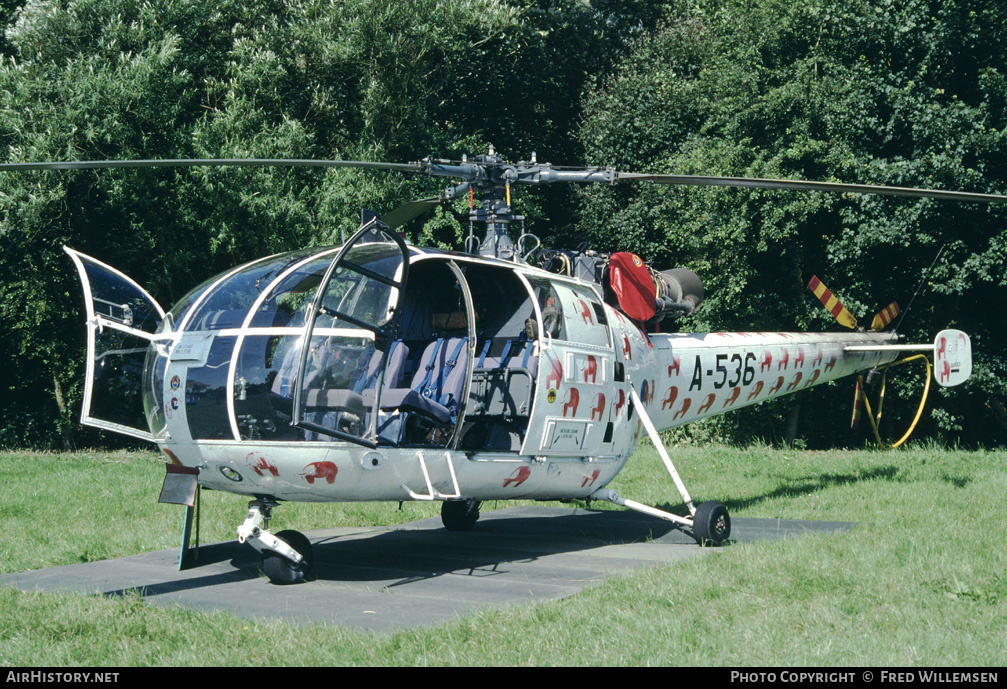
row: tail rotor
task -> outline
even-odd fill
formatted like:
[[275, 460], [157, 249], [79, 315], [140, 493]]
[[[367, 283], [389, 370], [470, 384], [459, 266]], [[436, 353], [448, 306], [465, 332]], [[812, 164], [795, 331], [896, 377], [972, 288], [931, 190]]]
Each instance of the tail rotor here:
[[[878, 347], [868, 346], [859, 349], [889, 348], [907, 351], [918, 350], [928, 352], [914, 354], [873, 370], [865, 377], [859, 374], [856, 379], [852, 414], [850, 418], [850, 429], [858, 429], [862, 409], [866, 412], [875, 439], [882, 448], [891, 449], [905, 443], [920, 420], [929, 391], [931, 374], [936, 382], [945, 387], [957, 385], [965, 381], [971, 374], [971, 344], [967, 334], [957, 330], [945, 330], [938, 334], [933, 345], [883, 345]], [[881, 440], [878, 428], [881, 418], [881, 410], [886, 388], [887, 368], [919, 360], [925, 364], [924, 387], [918, 408], [907, 432], [895, 443], [888, 445]], [[817, 277], [813, 276], [807, 286], [843, 327], [863, 331], [863, 327], [858, 328], [856, 319], [831, 291]], [[873, 317], [870, 332], [879, 332], [888, 327], [902, 311], [897, 302], [893, 301]], [[872, 378], [882, 372], [876, 411], [872, 409], [866, 389]], [[932, 354], [934, 362], [932, 367], [927, 353]], [[853, 351], [859, 347], [849, 347]]]

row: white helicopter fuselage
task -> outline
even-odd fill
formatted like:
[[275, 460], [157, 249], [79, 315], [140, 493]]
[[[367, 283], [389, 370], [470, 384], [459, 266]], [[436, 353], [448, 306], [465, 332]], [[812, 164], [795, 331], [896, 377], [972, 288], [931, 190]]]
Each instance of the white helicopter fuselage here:
[[[89, 372], [83, 421], [156, 442], [173, 466], [197, 472], [200, 486], [284, 501], [356, 501], [542, 499], [585, 498], [607, 485], [623, 467], [644, 432], [631, 390], [659, 431], [795, 392], [892, 361], [894, 334], [763, 333], [649, 334], [606, 302], [593, 284], [519, 264], [463, 255], [410, 250], [389, 272], [400, 277], [407, 262], [411, 281], [382, 292], [379, 302], [399, 308], [395, 341], [347, 315], [306, 328], [303, 314], [325, 310], [324, 300], [308, 302], [339, 249], [298, 252], [257, 261], [229, 272], [192, 292], [167, 316], [145, 292], [116, 270], [70, 250], [89, 295]], [[130, 353], [143, 358], [143, 420], [132, 423], [100, 417], [119, 404]], [[345, 312], [367, 281], [351, 268], [346, 286], [329, 288]], [[158, 329], [153, 334], [137, 331], [145, 307]], [[372, 265], [389, 264], [389, 254], [375, 254]], [[122, 340], [135, 335], [140, 338], [131, 349]], [[299, 409], [303, 428], [291, 425]], [[848, 351], [852, 345], [880, 349]], [[291, 390], [302, 388], [300, 403]]]
[[[638, 415], [633, 413], [629, 390], [633, 386], [660, 431], [795, 392], [893, 361], [897, 353], [886, 350], [846, 352], [848, 345], [889, 345], [893, 337], [879, 334], [777, 333], [646, 334], [613, 309], [608, 309], [618, 347], [588, 354], [556, 343], [540, 348], [535, 400], [521, 451], [473, 449], [366, 447], [331, 439], [288, 442], [191, 439], [184, 413], [177, 413], [167, 422], [171, 440], [158, 443], [173, 461], [200, 468], [200, 483], [208, 488], [291, 501], [395, 501], [463, 496], [480, 500], [586, 498], [615, 478], [635, 448], [643, 432]], [[615, 381], [616, 363], [624, 367], [623, 381]]]

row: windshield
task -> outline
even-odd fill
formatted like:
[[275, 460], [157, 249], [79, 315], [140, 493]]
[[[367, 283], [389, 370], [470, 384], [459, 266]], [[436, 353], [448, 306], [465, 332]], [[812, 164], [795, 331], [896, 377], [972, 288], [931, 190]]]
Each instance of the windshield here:
[[[286, 270], [314, 254], [333, 250], [317, 249], [290, 252], [265, 258], [217, 275], [205, 281], [181, 298], [167, 316], [168, 326], [172, 329], [181, 324], [186, 332], [240, 328], [249, 311], [261, 295]], [[264, 313], [255, 318], [252, 325], [275, 326], [275, 314]], [[161, 330], [167, 327], [162, 323]]]

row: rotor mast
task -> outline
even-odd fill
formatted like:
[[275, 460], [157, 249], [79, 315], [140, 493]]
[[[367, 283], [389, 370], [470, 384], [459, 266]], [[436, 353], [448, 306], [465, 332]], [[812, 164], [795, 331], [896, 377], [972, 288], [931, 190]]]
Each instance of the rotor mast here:
[[[485, 223], [485, 235], [480, 241], [470, 231], [470, 236], [466, 243], [466, 250], [481, 256], [513, 261], [521, 260], [518, 246], [511, 237], [510, 228], [513, 222], [523, 223], [525, 217], [514, 213], [511, 201], [511, 187], [515, 185], [540, 185], [558, 182], [590, 183], [599, 182], [615, 183], [618, 174], [611, 168], [585, 168], [573, 170], [560, 170], [549, 164], [538, 164], [534, 152], [531, 160], [510, 164], [497, 154], [491, 144], [488, 154], [476, 156], [471, 163], [464, 157], [460, 164], [444, 160], [425, 159], [419, 163], [422, 171], [429, 175], [459, 178], [463, 180], [461, 184], [446, 189], [441, 195], [441, 200], [452, 200], [470, 193], [470, 228], [476, 223]], [[482, 207], [476, 207], [474, 196], [478, 193]]]

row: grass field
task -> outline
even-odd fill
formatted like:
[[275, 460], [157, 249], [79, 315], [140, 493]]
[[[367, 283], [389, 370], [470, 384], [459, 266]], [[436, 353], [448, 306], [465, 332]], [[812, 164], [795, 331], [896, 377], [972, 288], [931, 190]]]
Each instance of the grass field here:
[[[672, 454], [695, 500], [722, 499], [736, 516], [858, 521], [862, 526], [849, 533], [734, 546], [672, 567], [656, 567], [615, 578], [563, 601], [484, 611], [436, 628], [383, 635], [332, 627], [253, 622], [231, 616], [147, 607], [137, 595], [115, 600], [90, 596], [30, 594], [0, 586], [0, 665], [235, 665], [727, 665], [1000, 666], [1007, 654], [1007, 543], [1002, 530], [1007, 520], [1007, 453], [953, 451], [919, 446], [892, 452], [810, 452], [715, 446], [678, 448]], [[155, 453], [39, 454], [0, 452], [0, 572], [12, 572], [177, 547], [180, 508], [155, 504], [164, 468]], [[408, 502], [400, 512], [396, 504], [332, 505], [284, 504], [272, 526], [307, 530], [337, 525], [394, 523], [437, 515], [437, 505]], [[644, 446], [613, 485], [622, 495], [645, 503], [677, 507], [678, 495], [651, 447]], [[202, 542], [231, 539], [244, 513], [245, 498], [208, 492], [203, 497]]]

